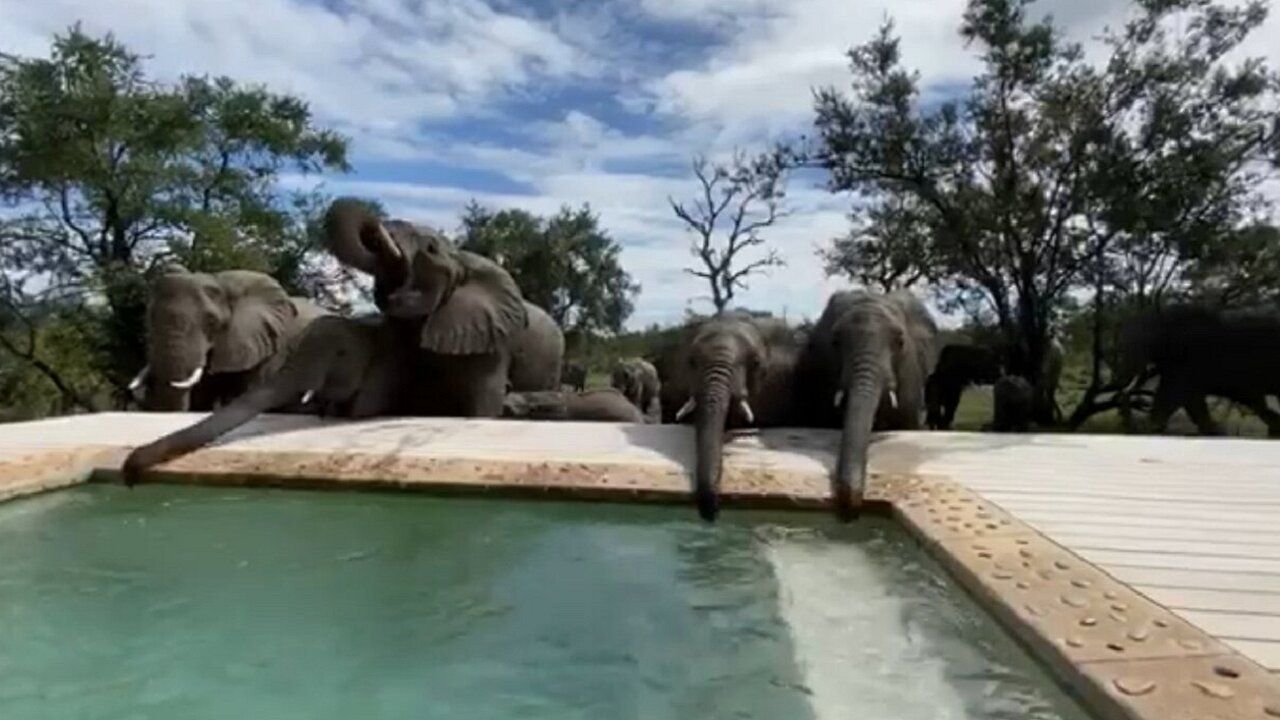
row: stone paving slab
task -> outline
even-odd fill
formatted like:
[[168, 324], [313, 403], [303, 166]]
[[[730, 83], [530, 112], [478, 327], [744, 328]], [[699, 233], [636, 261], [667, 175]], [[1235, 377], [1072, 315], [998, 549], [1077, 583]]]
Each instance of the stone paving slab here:
[[[872, 448], [868, 498], [889, 504], [900, 520], [1010, 630], [1100, 717], [1152, 720], [1280, 717], [1279, 642], [1270, 642], [1280, 610], [1280, 574], [1272, 570], [1280, 485], [1280, 443], [1218, 439], [944, 433], [891, 433], [878, 436]], [[265, 416], [210, 447], [157, 468], [156, 479], [184, 482], [551, 493], [604, 499], [688, 501], [694, 439], [690, 427], [440, 419], [383, 419], [354, 423], [295, 416]], [[73, 417], [0, 426], [0, 500], [83, 481], [94, 473], [116, 471], [128, 449], [192, 422], [199, 415], [131, 413]], [[821, 508], [828, 498], [827, 472], [834, 459], [836, 432], [779, 429], [739, 434], [726, 448], [723, 486], [727, 503]]]

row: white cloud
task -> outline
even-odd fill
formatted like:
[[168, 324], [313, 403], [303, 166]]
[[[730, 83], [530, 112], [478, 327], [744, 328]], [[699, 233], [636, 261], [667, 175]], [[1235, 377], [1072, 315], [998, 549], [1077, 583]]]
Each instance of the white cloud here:
[[295, 0], [165, 0], [47, 0], [37, 3], [20, 0], [0, 0], [0, 47], [23, 54], [45, 54], [51, 36], [79, 19], [90, 33], [112, 32], [136, 51], [153, 57], [151, 69], [163, 78], [186, 72], [225, 74], [242, 81], [267, 83], [273, 89], [306, 97], [320, 117], [362, 135], [412, 127], [425, 120], [485, 112], [493, 97], [554, 78], [588, 75], [600, 69], [586, 56], [539, 21], [495, 11], [480, 0], [433, 0], [424, 3], [395, 0], [357, 0], [334, 10], [320, 3]]
[[[534, 18], [519, 0], [198, 0], [0, 0], [0, 49], [21, 54], [46, 53], [50, 36], [79, 18], [90, 32], [112, 31], [135, 50], [154, 57], [150, 68], [164, 78], [187, 72], [222, 74], [304, 96], [323, 120], [356, 137], [356, 158], [423, 162], [497, 173], [528, 190], [523, 193], [473, 192], [446, 182], [380, 182], [357, 165], [355, 176], [328, 181], [330, 192], [379, 196], [394, 213], [453, 230], [467, 200], [549, 214], [565, 204], [591, 203], [610, 232], [624, 244], [623, 262], [645, 287], [631, 326], [678, 319], [689, 298], [705, 293], [702, 281], [681, 271], [690, 264], [689, 237], [669, 209], [667, 196], [687, 197], [696, 189], [685, 163], [697, 151], [720, 157], [736, 144], [754, 149], [771, 136], [804, 130], [812, 115], [812, 87], [848, 85], [846, 50], [869, 39], [886, 16], [894, 17], [906, 66], [920, 70], [924, 87], [937, 91], [969, 82], [978, 65], [957, 34], [966, 0], [650, 0], [553, 4], [549, 17]], [[828, 280], [814, 251], [845, 230], [848, 200], [811, 187], [793, 187], [790, 199], [796, 213], [774, 228], [769, 238], [789, 264], [753, 281], [739, 302], [796, 316], [814, 316], [840, 281]], [[504, 99], [539, 100], [555, 90], [604, 85], [624, 111], [658, 114], [646, 131], [623, 131], [609, 124], [599, 99], [540, 108], [529, 117], [503, 117]], [[1032, 14], [1052, 13], [1079, 41], [1118, 19], [1130, 5], [1128, 0], [1043, 0], [1031, 6]], [[516, 141], [460, 139], [449, 131], [460, 117], [506, 121]], [[1250, 49], [1277, 58], [1280, 20], [1274, 19], [1250, 43]], [[700, 46], [637, 30], [641, 19], [660, 27], [692, 30], [678, 35], [710, 38]]]

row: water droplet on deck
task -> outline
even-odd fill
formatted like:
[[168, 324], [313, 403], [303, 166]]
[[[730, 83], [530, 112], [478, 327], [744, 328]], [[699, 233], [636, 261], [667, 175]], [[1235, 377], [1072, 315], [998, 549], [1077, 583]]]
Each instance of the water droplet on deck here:
[[1073, 579], [1071, 582], [1072, 585], [1078, 588], [1088, 588], [1091, 586], [1091, 582], [1087, 580], [1083, 579]]
[[998, 580], [1005, 580], [1013, 578], [1013, 574], [1007, 571], [1002, 570], [998, 570], [991, 573], [992, 577]]
[[1179, 641], [1179, 645], [1185, 649], [1192, 650], [1200, 650], [1203, 646], [1201, 642], [1197, 640], [1184, 639]]
[[1220, 683], [1200, 681], [1193, 681], [1192, 684], [1199, 689], [1206, 695], [1212, 697], [1219, 699], [1227, 699], [1233, 697], [1235, 693], [1233, 689], [1225, 685]]
[[1016, 584], [1016, 588], [1025, 590], [1030, 588], [1030, 583], [1025, 581], [1018, 581]]
[[1149, 636], [1149, 630], [1144, 627], [1131, 629], [1127, 636], [1132, 640], [1139, 642], [1145, 641]]
[[1089, 606], [1087, 600], [1078, 596], [1070, 595], [1064, 595], [1060, 598], [1062, 603], [1071, 607], [1082, 608]]
[[1069, 646], [1074, 648], [1078, 648], [1083, 647], [1084, 641], [1078, 637], [1073, 636], [1066, 638], [1065, 642]]
[[1062, 560], [1057, 560], [1053, 563], [1055, 567], [1061, 570], [1066, 570], [1071, 568], [1070, 564]]
[[1090, 617], [1083, 617], [1078, 623], [1082, 626], [1089, 627], [1096, 626], [1097, 622], [1096, 618]]
[[1106, 647], [1116, 652], [1124, 652], [1124, 647], [1118, 643], [1111, 642], [1113, 643], [1107, 643]]
[[1219, 665], [1214, 667], [1214, 671], [1218, 676], [1235, 679], [1240, 677], [1239, 672], [1227, 666]]
[[1156, 689], [1156, 683], [1151, 680], [1143, 678], [1128, 678], [1122, 677], [1113, 680], [1113, 684], [1121, 693], [1131, 696], [1140, 696], [1148, 694]]
[[1043, 611], [1035, 605], [1030, 604], [1026, 604], [1024, 607], [1027, 613], [1035, 617], [1043, 616]]

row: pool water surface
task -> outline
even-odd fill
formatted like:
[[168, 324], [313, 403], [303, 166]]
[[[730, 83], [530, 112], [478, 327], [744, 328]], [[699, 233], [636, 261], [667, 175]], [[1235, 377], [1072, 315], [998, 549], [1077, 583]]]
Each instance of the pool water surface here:
[[92, 484], [0, 505], [0, 716], [7, 720], [221, 720], [230, 718], [415, 720], [630, 719], [932, 720], [973, 719], [1083, 720], [1088, 716], [890, 520], [871, 517], [843, 527], [821, 514], [724, 513], [716, 526], [701, 524], [692, 508], [434, 498], [416, 495]]

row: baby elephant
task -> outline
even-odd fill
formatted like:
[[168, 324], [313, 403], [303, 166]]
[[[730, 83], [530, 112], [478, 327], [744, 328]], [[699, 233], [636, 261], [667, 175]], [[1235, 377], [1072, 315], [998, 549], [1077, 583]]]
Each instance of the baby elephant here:
[[547, 391], [513, 392], [506, 394], [501, 417], [532, 420], [555, 420], [644, 423], [644, 416], [622, 393], [610, 388], [576, 392]]
[[995, 384], [993, 390], [993, 419], [988, 428], [997, 432], [1025, 432], [1029, 430], [1035, 407], [1035, 394], [1032, 385], [1023, 376], [1007, 375], [1000, 378]]
[[410, 377], [412, 350], [380, 317], [360, 318], [325, 316], [315, 320], [304, 330], [298, 346], [278, 372], [259, 385], [195, 424], [133, 450], [124, 463], [123, 474], [126, 485], [134, 485], [145, 469], [193, 451], [253, 419], [258, 415], [300, 401], [304, 410], [324, 415], [358, 418], [400, 413]]

